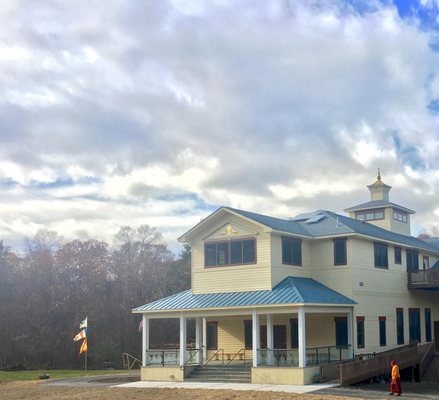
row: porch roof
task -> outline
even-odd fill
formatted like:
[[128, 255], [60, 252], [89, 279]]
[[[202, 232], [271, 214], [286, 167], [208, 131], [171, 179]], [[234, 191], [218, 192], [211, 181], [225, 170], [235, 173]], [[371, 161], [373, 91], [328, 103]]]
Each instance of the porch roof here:
[[334, 305], [351, 305], [356, 304], [356, 302], [318, 282], [310, 278], [294, 277], [287, 277], [278, 284], [271, 290], [220, 293], [202, 294], [192, 294], [191, 290], [184, 291], [173, 295], [144, 305], [133, 309], [132, 312], [159, 311], [168, 311], [198, 309], [214, 309], [230, 307], [282, 305], [289, 304], [311, 304]]

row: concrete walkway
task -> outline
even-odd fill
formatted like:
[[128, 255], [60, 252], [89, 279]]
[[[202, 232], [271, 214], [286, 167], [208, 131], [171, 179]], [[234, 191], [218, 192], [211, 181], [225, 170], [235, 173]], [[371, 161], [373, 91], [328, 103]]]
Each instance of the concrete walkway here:
[[259, 384], [234, 383], [216, 382], [161, 382], [139, 381], [116, 385], [112, 387], [125, 388], [159, 388], [196, 389], [219, 390], [266, 391], [279, 392], [283, 392], [299, 394], [314, 392], [322, 389], [326, 389], [338, 386], [338, 384], [333, 384], [329, 383], [325, 384], [297, 385], [281, 385]]

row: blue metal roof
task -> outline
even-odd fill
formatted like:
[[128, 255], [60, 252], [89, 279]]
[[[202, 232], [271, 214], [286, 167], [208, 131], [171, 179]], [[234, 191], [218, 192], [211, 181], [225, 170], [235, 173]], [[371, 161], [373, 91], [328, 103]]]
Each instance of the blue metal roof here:
[[218, 309], [228, 307], [257, 306], [265, 305], [302, 304], [347, 305], [357, 304], [354, 301], [343, 295], [310, 278], [294, 277], [287, 277], [278, 284], [271, 290], [238, 292], [203, 294], [192, 294], [191, 290], [184, 291], [176, 294], [133, 309], [134, 312], [157, 311], [170, 311], [200, 309]]
[[229, 207], [223, 207], [236, 213], [260, 223], [269, 227], [273, 229], [290, 233], [307, 236], [310, 236], [310, 233], [299, 224], [295, 221], [282, 219], [268, 216], [247, 211], [233, 208]]
[[367, 222], [340, 215], [330, 211], [319, 211], [320, 214], [325, 214], [327, 217], [311, 224], [306, 221], [299, 221], [285, 220], [227, 207], [223, 207], [265, 225], [273, 229], [292, 234], [297, 234], [311, 238], [315, 237], [352, 234], [360, 234], [384, 241], [389, 241], [412, 247], [418, 248], [437, 253], [439, 252], [439, 248], [437, 243], [432, 243], [410, 236], [399, 234], [377, 226]]

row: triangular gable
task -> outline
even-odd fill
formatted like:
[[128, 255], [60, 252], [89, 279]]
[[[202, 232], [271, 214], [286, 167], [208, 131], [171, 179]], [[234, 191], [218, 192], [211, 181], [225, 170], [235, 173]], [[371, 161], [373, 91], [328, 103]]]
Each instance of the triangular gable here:
[[[205, 230], [210, 225], [214, 225], [219, 222], [223, 227], [224, 223], [224, 220], [228, 220], [227, 216], [233, 215], [242, 219], [244, 226], [245, 222], [243, 221], [247, 221], [256, 226], [260, 226], [261, 230], [265, 230], [270, 229], [270, 227], [258, 221], [235, 212], [235, 210], [225, 207], [221, 207], [201, 221], [196, 225], [177, 239], [181, 242], [188, 242], [190, 238], [196, 235]], [[212, 234], [212, 230], [208, 230], [204, 233], [204, 237]], [[216, 231], [218, 230], [217, 226], [212, 229]], [[247, 227], [246, 230], [251, 231]]]

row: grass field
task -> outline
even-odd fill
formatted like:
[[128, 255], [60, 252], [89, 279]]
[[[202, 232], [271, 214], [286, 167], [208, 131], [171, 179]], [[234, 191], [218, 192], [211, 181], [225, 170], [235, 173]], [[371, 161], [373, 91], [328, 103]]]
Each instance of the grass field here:
[[50, 379], [76, 377], [111, 374], [126, 373], [129, 371], [125, 370], [89, 370], [86, 372], [83, 370], [27, 370], [25, 371], [0, 371], [0, 383], [5, 382], [28, 380], [37, 380], [39, 376], [46, 374], [46, 373], [50, 375]]

